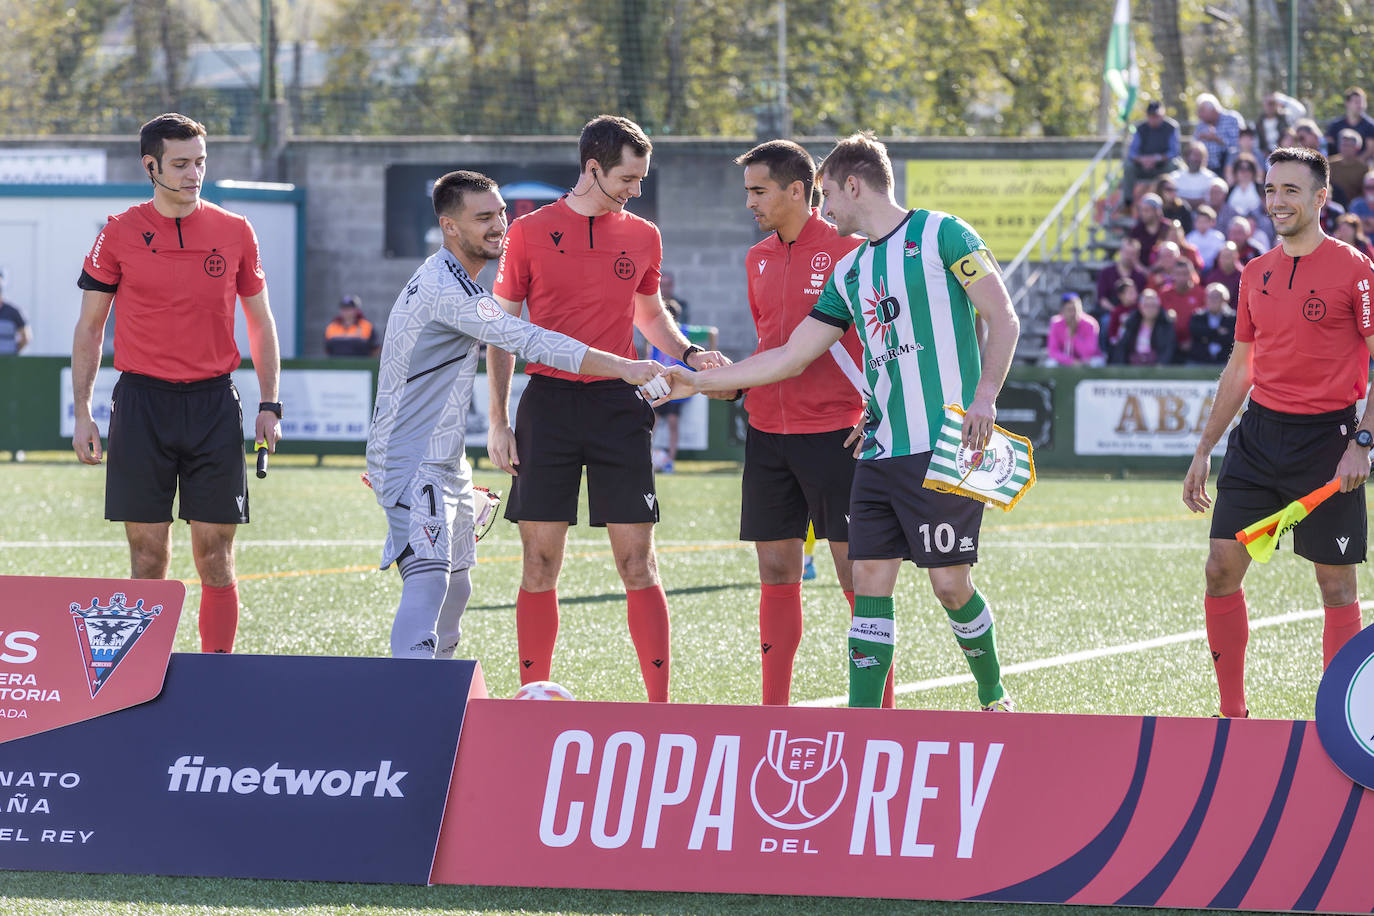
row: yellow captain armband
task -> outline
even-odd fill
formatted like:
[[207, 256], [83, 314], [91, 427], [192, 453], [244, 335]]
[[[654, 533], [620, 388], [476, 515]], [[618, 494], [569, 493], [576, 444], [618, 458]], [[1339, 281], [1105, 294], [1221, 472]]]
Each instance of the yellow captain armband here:
[[958, 280], [964, 289], [968, 288], [975, 282], [983, 277], [996, 272], [998, 267], [990, 252], [985, 249], [980, 249], [969, 254], [948, 268]]

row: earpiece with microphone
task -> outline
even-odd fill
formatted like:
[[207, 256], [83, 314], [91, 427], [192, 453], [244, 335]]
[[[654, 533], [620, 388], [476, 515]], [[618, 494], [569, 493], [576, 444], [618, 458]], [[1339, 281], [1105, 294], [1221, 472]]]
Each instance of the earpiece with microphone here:
[[610, 194], [606, 192], [599, 179], [599, 174], [596, 166], [592, 166], [591, 170], [594, 181], [601, 192], [604, 196], [618, 206], [623, 204], [621, 201]]
[[166, 189], [175, 193], [179, 193], [180, 189], [169, 186], [158, 180], [154, 173], [154, 166], [152, 163], [148, 163], [146, 167], [150, 178], [154, 183]]

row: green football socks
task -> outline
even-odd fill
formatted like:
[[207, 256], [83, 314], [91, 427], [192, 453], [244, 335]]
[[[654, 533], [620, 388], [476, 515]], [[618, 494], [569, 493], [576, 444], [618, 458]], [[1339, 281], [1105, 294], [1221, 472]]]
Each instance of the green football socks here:
[[968, 602], [958, 609], [945, 609], [958, 644], [965, 656], [976, 682], [980, 704], [985, 706], [1003, 697], [1005, 692], [1000, 680], [1000, 668], [995, 645], [995, 631], [991, 609], [976, 589]]
[[892, 597], [874, 597], [857, 595], [848, 639], [849, 665], [849, 707], [881, 707], [886, 680], [892, 665], [894, 649], [894, 602]]

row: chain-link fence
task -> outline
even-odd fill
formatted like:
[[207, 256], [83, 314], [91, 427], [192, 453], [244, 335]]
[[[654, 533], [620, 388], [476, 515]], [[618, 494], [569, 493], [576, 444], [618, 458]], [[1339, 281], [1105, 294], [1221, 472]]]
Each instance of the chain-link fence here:
[[[656, 135], [834, 134], [868, 126], [885, 135], [1087, 135], [1107, 124], [1100, 77], [1113, 0], [741, 0], [0, 0], [0, 44], [8, 64], [0, 74], [0, 132], [10, 135], [129, 133], [151, 114], [172, 108], [192, 113], [217, 134], [262, 135], [264, 111], [282, 111], [288, 133], [299, 135], [568, 134], [600, 111], [628, 114]], [[1184, 118], [1190, 96], [1207, 89], [1250, 114], [1262, 93], [1288, 86], [1291, 11], [1296, 10], [1298, 94], [1315, 112], [1337, 114], [1345, 85], [1374, 82], [1369, 45], [1374, 38], [1374, 5], [1336, 0], [1161, 0], [1134, 4], [1144, 97], [1165, 97]]]

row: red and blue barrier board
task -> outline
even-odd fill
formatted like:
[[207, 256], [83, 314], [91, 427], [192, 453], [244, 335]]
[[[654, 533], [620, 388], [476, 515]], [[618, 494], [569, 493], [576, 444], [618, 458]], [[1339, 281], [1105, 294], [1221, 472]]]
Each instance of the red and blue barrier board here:
[[1374, 705], [1374, 629], [1358, 634], [1333, 660], [1318, 691], [1316, 722], [488, 700], [477, 662], [170, 654], [184, 591], [176, 582], [3, 577], [0, 611], [0, 868], [354, 881], [699, 891], [1366, 913], [1374, 909], [1366, 864], [1374, 859]]
[[185, 587], [178, 581], [4, 578], [0, 615], [0, 868], [409, 883], [425, 883], [429, 877], [468, 696], [486, 696], [478, 663], [349, 658], [170, 654]]
[[583, 703], [532, 703], [472, 701], [432, 880], [443, 883], [1160, 906], [1369, 912], [1374, 903], [1367, 867], [1374, 858], [1374, 799], [1331, 764], [1311, 722], [1064, 715]]

